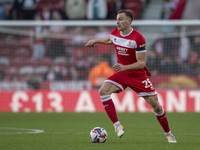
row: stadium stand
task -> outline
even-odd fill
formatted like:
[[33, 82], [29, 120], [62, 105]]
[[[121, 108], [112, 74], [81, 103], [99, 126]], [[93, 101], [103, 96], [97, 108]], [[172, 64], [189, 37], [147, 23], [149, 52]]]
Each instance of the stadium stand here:
[[[52, 35], [44, 36], [40, 42], [43, 42], [45, 46], [45, 56], [39, 59], [33, 57], [33, 46], [31, 42], [31, 35], [34, 31], [34, 27], [9, 28], [1, 28], [0, 33], [0, 70], [5, 74], [3, 80], [8, 81], [26, 81], [31, 74], [36, 73], [40, 80], [42, 90], [48, 87], [49, 81], [44, 80], [44, 74], [49, 71], [49, 67], [53, 64], [55, 65], [55, 71], [60, 73], [62, 81], [80, 81], [88, 79], [89, 70], [96, 65], [98, 57], [101, 57], [108, 62], [111, 67], [115, 58], [115, 57], [111, 51], [113, 46], [96, 45], [93, 51], [82, 46], [92, 35], [96, 35], [99, 31], [96, 27], [86, 28], [83, 27], [80, 32], [76, 27], [64, 27], [66, 35], [64, 37], [60, 36], [62, 39], [62, 43], [64, 46], [65, 55], [55, 55], [52, 57], [48, 55], [48, 49], [49, 51], [51, 41], [56, 39]], [[198, 76], [200, 72], [199, 65], [200, 62], [198, 58], [200, 54], [197, 48], [199, 44], [198, 34], [191, 34], [196, 31], [199, 31], [199, 27], [189, 27], [187, 29], [191, 35], [187, 35], [182, 38], [179, 34], [181, 29], [178, 27], [179, 32], [174, 36], [157, 38], [149, 47], [150, 47], [149, 57], [146, 59], [149, 61], [148, 66], [153, 76], [152, 80], [156, 83], [158, 78], [162, 73], [162, 77], [166, 79], [171, 75], [189, 75], [198, 82]], [[135, 19], [140, 18], [144, 2], [140, 0], [123, 0], [125, 8], [132, 10]], [[40, 12], [44, 6], [48, 5], [51, 11], [59, 10], [60, 6], [57, 0], [39, 0], [37, 7], [37, 11]], [[188, 45], [183, 47], [189, 47], [184, 51], [189, 55], [183, 56], [180, 55], [180, 48], [181, 40], [187, 41], [181, 43], [188, 43]], [[55, 53], [63, 45], [55, 45]], [[45, 27], [48, 34], [49, 32], [49, 27]], [[180, 2], [179, 4], [175, 10], [179, 8]], [[108, 27], [108, 32], [112, 29]], [[21, 33], [18, 32], [20, 29]], [[82, 34], [78, 35], [79, 32]]]

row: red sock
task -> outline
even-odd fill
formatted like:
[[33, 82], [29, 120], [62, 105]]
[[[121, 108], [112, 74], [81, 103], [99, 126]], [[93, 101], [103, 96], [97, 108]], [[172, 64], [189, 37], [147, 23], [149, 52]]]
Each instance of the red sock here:
[[166, 133], [170, 131], [169, 127], [168, 122], [165, 111], [164, 110], [163, 108], [164, 113], [163, 111], [163, 114], [159, 115], [160, 114], [156, 114], [157, 119], [162, 127], [165, 133]]
[[110, 95], [105, 95], [107, 96], [101, 96], [102, 102], [104, 106], [104, 108], [111, 121], [113, 122], [113, 124], [117, 122], [118, 121], [118, 117], [117, 116], [115, 107], [113, 102], [111, 98], [110, 99]]

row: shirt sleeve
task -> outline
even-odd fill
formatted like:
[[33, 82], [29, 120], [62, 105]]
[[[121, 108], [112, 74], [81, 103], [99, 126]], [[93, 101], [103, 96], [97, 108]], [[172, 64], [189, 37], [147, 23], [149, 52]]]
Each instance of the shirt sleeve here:
[[136, 43], [137, 41], [136, 53], [139, 53], [146, 52], [146, 42], [144, 37], [140, 34], [139, 33]]
[[112, 41], [113, 43], [113, 37], [114, 39], [113, 34], [115, 30], [114, 28], [110, 33], [110, 38]]

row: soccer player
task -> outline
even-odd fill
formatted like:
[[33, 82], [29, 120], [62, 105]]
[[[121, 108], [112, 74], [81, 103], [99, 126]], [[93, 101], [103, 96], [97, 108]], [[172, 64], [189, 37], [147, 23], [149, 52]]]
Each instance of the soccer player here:
[[157, 93], [154, 88], [148, 77], [151, 75], [147, 68], [145, 64], [146, 62], [146, 57], [145, 40], [141, 33], [131, 27], [131, 24], [133, 20], [132, 10], [125, 9], [127, 10], [120, 10], [117, 14], [116, 21], [117, 19], [117, 27], [111, 31], [110, 37], [105, 38], [101, 39], [93, 39], [88, 41], [85, 46], [89, 47], [93, 47], [97, 44], [114, 44], [116, 50], [118, 62], [113, 66], [116, 72], [111, 76], [106, 79], [100, 88], [99, 91], [100, 96], [106, 112], [113, 124], [118, 137], [122, 137], [124, 134], [124, 127], [121, 125], [116, 113], [115, 107], [110, 95], [113, 93], [117, 93], [122, 91], [129, 87], [137, 93], [137, 95], [143, 97], [146, 101], [152, 108], [156, 115], [158, 121], [162, 127], [164, 131], [165, 136], [169, 143], [175, 143], [177, 142], [170, 130], [165, 112], [158, 100]]

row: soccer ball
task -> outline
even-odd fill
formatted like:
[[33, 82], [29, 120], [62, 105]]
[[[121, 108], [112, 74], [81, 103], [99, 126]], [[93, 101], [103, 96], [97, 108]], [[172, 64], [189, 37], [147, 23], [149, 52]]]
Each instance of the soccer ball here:
[[92, 143], [104, 143], [107, 139], [108, 135], [105, 129], [100, 127], [95, 127], [95, 128], [91, 130], [90, 135], [90, 139]]

